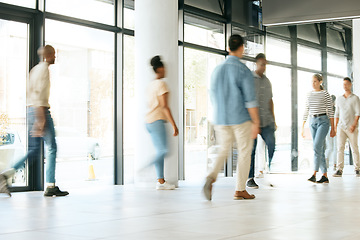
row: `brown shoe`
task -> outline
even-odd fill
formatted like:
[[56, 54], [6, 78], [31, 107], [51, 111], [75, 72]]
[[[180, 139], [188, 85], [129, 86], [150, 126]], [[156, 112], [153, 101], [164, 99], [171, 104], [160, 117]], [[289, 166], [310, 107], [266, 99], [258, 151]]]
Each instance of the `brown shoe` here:
[[250, 199], [254, 199], [255, 197], [255, 195], [251, 194], [251, 195], [245, 190], [243, 191], [236, 191], [234, 196], [234, 200]]

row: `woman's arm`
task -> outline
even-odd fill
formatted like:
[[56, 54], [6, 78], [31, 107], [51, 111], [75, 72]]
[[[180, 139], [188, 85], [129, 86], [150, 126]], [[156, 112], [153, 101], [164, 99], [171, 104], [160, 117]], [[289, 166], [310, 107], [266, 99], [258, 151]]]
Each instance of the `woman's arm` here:
[[174, 132], [173, 135], [176, 136], [178, 135], [178, 129], [171, 113], [171, 111], [168, 105], [168, 93], [165, 93], [157, 98], [159, 98], [160, 107], [161, 106], [167, 119], [171, 124], [173, 127]]

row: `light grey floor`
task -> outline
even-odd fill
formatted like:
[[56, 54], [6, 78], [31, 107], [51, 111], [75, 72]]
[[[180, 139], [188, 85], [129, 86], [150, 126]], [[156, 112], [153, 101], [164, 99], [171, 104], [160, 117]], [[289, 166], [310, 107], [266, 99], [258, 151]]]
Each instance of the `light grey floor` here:
[[[257, 180], [261, 184], [259, 190], [248, 190], [257, 195], [255, 200], [232, 201], [234, 178], [221, 178], [214, 186], [213, 202], [206, 202], [201, 194], [201, 183], [195, 184], [181, 181], [179, 189], [172, 191], [159, 191], [131, 186], [112, 186], [68, 189], [71, 195], [63, 198], [44, 198], [40, 192], [14, 193], [12, 199], [0, 194], [0, 240], [27, 239], [65, 240], [116, 239], [219, 239], [321, 239], [360, 239], [360, 210], [359, 206], [360, 192], [360, 178], [356, 178], [351, 167], [347, 166], [346, 174], [341, 178], [330, 178], [330, 185], [318, 185], [305, 181], [311, 175], [295, 174], [272, 174]], [[271, 189], [269, 182], [276, 186]]]

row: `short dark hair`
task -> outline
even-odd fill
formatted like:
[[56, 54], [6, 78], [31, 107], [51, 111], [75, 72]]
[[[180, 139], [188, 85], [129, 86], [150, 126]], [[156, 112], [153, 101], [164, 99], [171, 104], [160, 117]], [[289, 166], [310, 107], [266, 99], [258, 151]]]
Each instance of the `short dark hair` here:
[[266, 57], [264, 53], [261, 53], [257, 54], [255, 58], [257, 62], [259, 59], [263, 59], [266, 60]]
[[151, 60], [150, 63], [153, 68], [153, 69], [155, 72], [156, 73], [158, 68], [164, 67], [164, 65], [162, 61], [161, 62], [161, 57], [157, 55], [158, 56], [154, 56]]
[[238, 34], [233, 34], [235, 35], [231, 35], [228, 42], [230, 50], [233, 51], [239, 50], [238, 49], [238, 48], [244, 45], [244, 41], [242, 37]]
[[346, 81], [350, 81], [348, 82], [352, 83], [352, 80], [348, 77], [346, 77], [342, 80]]

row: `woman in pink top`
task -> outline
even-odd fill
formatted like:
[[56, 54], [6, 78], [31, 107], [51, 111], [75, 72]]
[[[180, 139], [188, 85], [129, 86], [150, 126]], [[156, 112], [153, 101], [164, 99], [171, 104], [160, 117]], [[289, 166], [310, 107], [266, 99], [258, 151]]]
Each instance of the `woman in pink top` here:
[[173, 135], [176, 136], [178, 135], [178, 129], [172, 116], [170, 109], [168, 105], [168, 96], [169, 92], [166, 84], [164, 80], [165, 74], [165, 69], [164, 65], [159, 56], [156, 56], [151, 59], [151, 64], [156, 74], [156, 79], [152, 81], [149, 85], [147, 93], [148, 95], [148, 111], [146, 115], [146, 127], [151, 136], [154, 145], [156, 149], [156, 156], [153, 162], [155, 166], [158, 180], [157, 184], [156, 189], [161, 190], [171, 190], [175, 189], [175, 186], [170, 184], [165, 181], [164, 176], [164, 159], [168, 151], [166, 136], [165, 122], [169, 121], [173, 127]]

